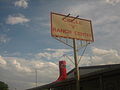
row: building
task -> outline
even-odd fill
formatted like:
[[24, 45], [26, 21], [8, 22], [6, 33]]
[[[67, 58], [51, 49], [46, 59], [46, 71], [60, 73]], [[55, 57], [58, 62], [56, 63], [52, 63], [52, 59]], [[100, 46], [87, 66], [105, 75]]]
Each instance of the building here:
[[[113, 65], [108, 65], [92, 66], [81, 67], [79, 68], [80, 72], [80, 90], [120, 90], [120, 64], [111, 64]], [[60, 81], [48, 84], [42, 86], [34, 87], [36, 88], [26, 89], [29, 90], [75, 90], [76, 85], [75, 87], [74, 69], [67, 73], [67, 75], [68, 75], [66, 80], [62, 81]]]

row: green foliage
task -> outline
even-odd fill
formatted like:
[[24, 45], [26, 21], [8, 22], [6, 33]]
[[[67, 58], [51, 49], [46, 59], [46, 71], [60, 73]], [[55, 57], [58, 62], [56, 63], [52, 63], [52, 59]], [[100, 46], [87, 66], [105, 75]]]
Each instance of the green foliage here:
[[0, 82], [0, 90], [8, 90], [8, 85], [1, 81]]

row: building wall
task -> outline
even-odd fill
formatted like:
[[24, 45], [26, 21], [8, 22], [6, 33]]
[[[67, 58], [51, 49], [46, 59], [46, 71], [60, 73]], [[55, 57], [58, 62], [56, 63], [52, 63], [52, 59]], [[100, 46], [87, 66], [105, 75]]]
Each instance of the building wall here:
[[[107, 75], [105, 74], [106, 75], [102, 74], [96, 75], [91, 77], [91, 76], [87, 78], [81, 80], [80, 85], [81, 89], [79, 90], [120, 90], [120, 72], [111, 74], [113, 72], [109, 73], [111, 72], [107, 73]], [[51, 90], [75, 90], [75, 83], [71, 83], [68, 85], [63, 85], [59, 87], [57, 87]]]
[[[83, 77], [81, 77], [80, 82], [80, 90], [120, 90], [120, 69], [113, 69], [115, 70], [109, 69], [111, 70], [96, 72], [98, 73], [93, 73]], [[75, 80], [73, 79], [70, 80], [69, 78], [68, 80], [66, 80], [62, 82], [58, 82], [54, 84], [50, 84], [48, 88], [47, 84], [44, 88], [38, 87], [40, 88], [30, 89], [31, 90], [75, 90], [76, 86], [75, 84]]]
[[104, 90], [120, 90], [120, 74], [117, 75], [108, 77], [104, 77], [103, 80], [103, 86]]

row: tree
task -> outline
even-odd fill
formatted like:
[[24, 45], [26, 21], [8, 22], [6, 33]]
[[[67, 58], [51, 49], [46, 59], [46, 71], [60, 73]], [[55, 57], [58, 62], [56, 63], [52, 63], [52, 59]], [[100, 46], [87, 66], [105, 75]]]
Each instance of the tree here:
[[1, 81], [0, 82], [0, 90], [8, 90], [8, 85], [5, 83]]

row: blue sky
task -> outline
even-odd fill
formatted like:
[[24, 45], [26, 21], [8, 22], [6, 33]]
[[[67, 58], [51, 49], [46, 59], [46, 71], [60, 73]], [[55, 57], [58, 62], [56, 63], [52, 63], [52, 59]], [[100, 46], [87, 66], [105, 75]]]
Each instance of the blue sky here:
[[[35, 85], [35, 76], [34, 69], [39, 69], [38, 76], [38, 85], [45, 84], [53, 81], [57, 79], [59, 73], [58, 70], [58, 60], [67, 60], [67, 69], [70, 70], [74, 67], [70, 61], [65, 57], [61, 57], [66, 53], [72, 60], [73, 58], [72, 53], [72, 49], [51, 37], [50, 28], [50, 12], [53, 12], [67, 15], [67, 14], [71, 13], [71, 16], [75, 16], [79, 15], [81, 18], [88, 19], [92, 21], [93, 30], [94, 34], [95, 42], [88, 46], [88, 47], [79, 65], [82, 66], [92, 65], [111, 64], [120, 63], [120, 40], [119, 42], [120, 34], [120, 29], [119, 31], [120, 25], [120, 0], [0, 0], [0, 80], [6, 82], [9, 86], [11, 90], [17, 87], [17, 90], [23, 90], [27, 88], [34, 87]], [[48, 73], [46, 76], [46, 71]]]

